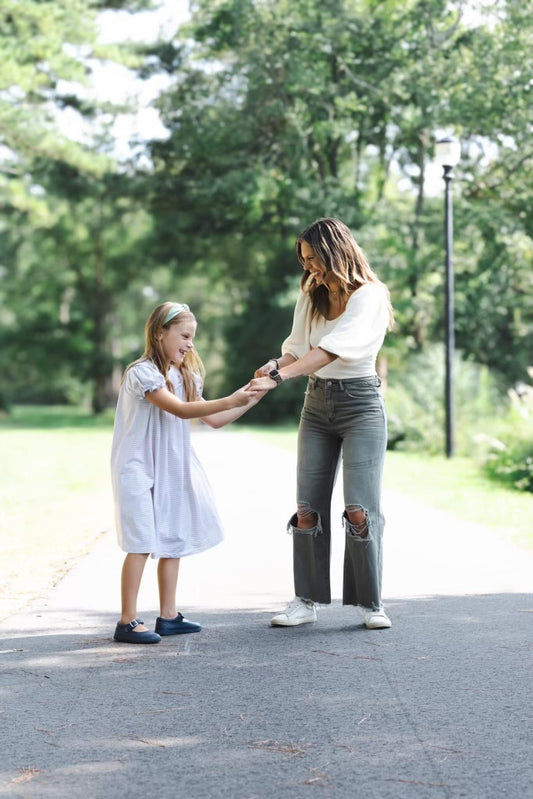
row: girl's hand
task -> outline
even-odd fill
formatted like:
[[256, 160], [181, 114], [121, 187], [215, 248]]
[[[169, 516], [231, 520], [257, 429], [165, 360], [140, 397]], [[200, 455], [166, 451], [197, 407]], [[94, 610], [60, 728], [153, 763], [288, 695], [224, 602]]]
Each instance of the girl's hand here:
[[255, 391], [253, 392], [261, 391], [263, 392], [268, 391], [276, 387], [277, 385], [276, 381], [269, 377], [256, 377], [250, 381], [249, 386], [250, 390]]
[[256, 390], [251, 388], [249, 383], [247, 387], [250, 390], [248, 395], [250, 398], [249, 402], [253, 405], [258, 403], [268, 392], [267, 390]]
[[230, 398], [232, 402], [232, 407], [240, 407], [244, 406], [248, 404], [255, 399], [255, 392], [251, 390], [250, 385], [252, 384], [248, 384], [240, 388], [231, 394]]

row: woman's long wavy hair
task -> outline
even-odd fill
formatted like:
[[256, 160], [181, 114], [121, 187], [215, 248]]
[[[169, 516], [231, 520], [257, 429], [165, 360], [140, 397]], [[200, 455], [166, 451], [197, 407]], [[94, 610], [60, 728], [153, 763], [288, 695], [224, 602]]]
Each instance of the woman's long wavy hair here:
[[306, 268], [301, 249], [302, 242], [306, 242], [314, 251], [328, 272], [332, 272], [342, 294], [351, 294], [367, 282], [381, 285], [386, 293], [389, 310], [389, 329], [394, 325], [394, 315], [387, 286], [380, 280], [372, 269], [364, 253], [357, 243], [350, 230], [343, 222], [335, 218], [320, 218], [307, 227], [298, 237], [296, 247], [298, 259], [304, 268], [301, 284], [302, 289], [308, 292], [311, 300], [313, 317], [321, 315], [326, 317], [329, 309], [328, 290], [324, 285], [306, 287], [311, 272]]
[[[169, 370], [172, 364], [165, 354], [159, 336], [161, 329], [167, 329], [174, 325], [187, 321], [197, 321], [191, 311], [183, 310], [164, 325], [164, 321], [175, 302], [165, 302], [153, 310], [145, 325], [145, 350], [142, 356], [127, 366], [124, 373], [124, 377], [129, 369], [136, 364], [147, 360], [151, 360], [164, 377], [167, 389], [174, 394], [174, 388], [169, 378]], [[192, 349], [188, 351], [179, 367], [184, 383], [186, 401], [195, 401], [198, 397], [196, 376], [203, 382], [205, 375], [205, 368], [201, 359], [196, 350]]]

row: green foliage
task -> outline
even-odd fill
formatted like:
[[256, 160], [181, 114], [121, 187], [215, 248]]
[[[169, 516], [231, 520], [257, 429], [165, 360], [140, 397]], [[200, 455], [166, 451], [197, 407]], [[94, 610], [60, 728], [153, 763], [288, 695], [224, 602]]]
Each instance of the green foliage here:
[[[492, 478], [520, 491], [533, 492], [533, 386], [522, 383], [509, 392], [511, 403], [507, 413], [491, 427], [490, 432], [477, 438], [478, 457], [486, 474]], [[533, 377], [533, 368], [529, 368], [529, 375]]]
[[118, 301], [124, 286], [145, 265], [143, 243], [148, 235], [150, 222], [134, 194], [131, 181], [118, 174], [110, 174], [97, 181], [69, 167], [39, 162], [37, 173], [47, 188], [53, 219], [47, 227], [33, 230], [29, 237], [27, 220], [22, 215], [19, 227], [10, 231], [6, 237], [12, 250], [10, 277], [2, 293], [6, 307], [17, 309], [16, 315], [6, 317], [0, 331], [0, 340], [3, 344], [0, 360], [6, 380], [6, 391], [13, 401], [67, 402], [80, 400], [89, 391], [94, 411], [100, 411], [115, 400], [109, 384], [116, 356], [120, 356], [120, 348], [113, 341], [112, 327]]
[[59, 132], [54, 115], [54, 98], [59, 103], [61, 81], [86, 82], [87, 68], [81, 53], [84, 47], [92, 48], [95, 44], [96, 30], [94, 12], [81, 0], [55, 0], [45, 3], [34, 0], [3, 0], [0, 16], [0, 143], [3, 147], [3, 164], [0, 170], [0, 199], [27, 211], [40, 205], [31, 193], [32, 181], [24, 164], [35, 156], [66, 162], [96, 174], [101, 174], [108, 164], [107, 160], [70, 140]]
[[[388, 371], [386, 401], [389, 424], [389, 449], [413, 450], [439, 454], [444, 451], [445, 411], [444, 386], [444, 349], [442, 345], [433, 345], [420, 352], [410, 355], [397, 366], [390, 365]], [[472, 453], [476, 437], [484, 432], [486, 426], [491, 427], [500, 407], [502, 416], [508, 405], [487, 368], [464, 360], [457, 352], [454, 364], [454, 427], [457, 453], [465, 455]]]
[[[172, 262], [174, 252], [183, 252], [182, 269], [203, 267], [205, 247], [217, 254], [207, 268], [239, 297], [237, 314], [228, 327], [232, 348], [243, 340], [256, 341], [262, 323], [267, 351], [270, 309], [283, 303], [292, 266], [284, 257], [286, 279], [279, 279], [280, 252], [291, 252], [295, 235], [315, 216], [338, 215], [354, 228], [380, 276], [390, 285], [399, 325], [392, 344], [401, 356], [443, 339], [443, 283], [442, 198], [428, 197], [425, 177], [432, 155], [434, 130], [452, 127], [464, 140], [463, 160], [457, 169], [455, 255], [458, 347], [471, 358], [500, 371], [508, 382], [519, 378], [526, 366], [522, 354], [531, 350], [533, 322], [531, 269], [528, 191], [516, 166], [532, 167], [526, 138], [531, 122], [523, 99], [529, 88], [531, 22], [515, 0], [505, 2], [505, 12], [464, 23], [460, 2], [361, 3], [346, 0], [311, 2], [226, 0], [193, 3], [193, 20], [173, 46], [155, 50], [163, 69], [176, 71], [175, 87], [160, 99], [161, 114], [170, 131], [169, 140], [154, 145], [153, 207], [157, 217], [156, 253], [160, 260]], [[266, 255], [259, 278], [255, 250], [258, 246]], [[272, 294], [270, 302], [249, 299], [249, 292]], [[513, 152], [513, 142], [524, 139], [522, 152]], [[506, 191], [505, 177], [513, 177], [514, 191]], [[242, 356], [249, 360], [247, 343], [242, 344]]]
[[[35, 0], [5, 0], [0, 11], [0, 201], [4, 210], [0, 226], [1, 263], [0, 268], [0, 366], [6, 382], [1, 389], [7, 401], [78, 402], [90, 391], [94, 411], [99, 411], [115, 398], [110, 388], [113, 360], [110, 327], [121, 287], [144, 263], [139, 239], [147, 237], [147, 224], [136, 200], [135, 180], [116, 173], [113, 160], [106, 154], [114, 148], [104, 134], [90, 146], [77, 144], [59, 131], [58, 112], [66, 106], [94, 119], [100, 111], [98, 104], [74, 98], [75, 84], [85, 84], [95, 59], [133, 63], [124, 49], [97, 44], [95, 6], [76, 0], [56, 0], [46, 3]], [[107, 126], [114, 109], [105, 107]]]
[[533, 493], [533, 435], [526, 441], [514, 437], [502, 447], [494, 445], [488, 455], [484, 465], [484, 471], [489, 477], [518, 490]]
[[[95, 14], [103, 7], [135, 11], [145, 5], [141, 0], [83, 3], [78, 0], [7, 0], [0, 13], [0, 143], [2, 150], [0, 245], [0, 365], [7, 379], [6, 398], [76, 399], [90, 391], [95, 411], [114, 400], [113, 374], [137, 353], [151, 299], [178, 296], [193, 306], [201, 322], [198, 342], [207, 363], [210, 395], [231, 390], [278, 349], [289, 329], [299, 270], [293, 247], [297, 233], [316, 216], [333, 215], [343, 218], [354, 230], [377, 272], [390, 286], [397, 317], [396, 333], [388, 337], [383, 351], [391, 372], [392, 426], [398, 446], [408, 446], [425, 430], [420, 443], [441, 447], [441, 375], [427, 363], [435, 387], [422, 398], [401, 366], [414, 352], [430, 361], [431, 345], [443, 340], [443, 293], [442, 188], [427, 185], [435, 133], [452, 129], [464, 144], [454, 183], [457, 346], [467, 360], [484, 365], [505, 386], [523, 378], [533, 346], [533, 231], [531, 127], [532, 17], [521, 0], [484, 3], [485, 17], [467, 19], [463, 0], [262, 0], [194, 0], [190, 24], [136, 53], [96, 42]], [[169, 139], [150, 143], [145, 166], [116, 175], [103, 153], [114, 150], [110, 136], [85, 149], [58, 136], [53, 109], [67, 106], [100, 119], [98, 106], [75, 96], [71, 80], [83, 81], [93, 58], [135, 63], [142, 78], [162, 74], [173, 81], [157, 102]], [[257, 415], [294, 418], [301, 401], [299, 383], [257, 407]], [[461, 402], [457, 412], [461, 446], [467, 447], [480, 416], [466, 413]], [[415, 428], [410, 422], [420, 413], [428, 423]]]

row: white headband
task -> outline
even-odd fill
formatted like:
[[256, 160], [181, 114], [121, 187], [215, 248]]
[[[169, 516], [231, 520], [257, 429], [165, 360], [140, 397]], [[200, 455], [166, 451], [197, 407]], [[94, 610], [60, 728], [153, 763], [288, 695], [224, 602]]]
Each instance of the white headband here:
[[190, 311], [190, 307], [186, 304], [180, 303], [174, 303], [171, 307], [163, 323], [163, 327], [164, 326], [181, 313], [185, 311]]

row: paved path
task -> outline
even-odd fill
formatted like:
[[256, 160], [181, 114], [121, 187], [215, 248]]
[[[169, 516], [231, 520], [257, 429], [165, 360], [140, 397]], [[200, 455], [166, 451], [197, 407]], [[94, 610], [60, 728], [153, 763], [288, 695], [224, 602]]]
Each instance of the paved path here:
[[[181, 609], [205, 626], [200, 635], [164, 639], [158, 646], [134, 647], [114, 643], [111, 638], [118, 611], [118, 581], [122, 558], [111, 532], [102, 538], [94, 552], [67, 575], [46, 602], [4, 621], [0, 640], [2, 765], [0, 769], [0, 796], [46, 799], [100, 799], [149, 797], [199, 799], [290, 799], [317, 795], [371, 799], [533, 797], [532, 691], [533, 554], [505, 544], [492, 532], [389, 492], [385, 495], [386, 529], [384, 595], [393, 623], [392, 630], [366, 631], [358, 611], [339, 604], [343, 537], [339, 526], [334, 541], [332, 577], [335, 602], [320, 611], [318, 624], [292, 629], [269, 628], [269, 616], [292, 596], [291, 539], [283, 530], [294, 503], [294, 455], [225, 430], [194, 433], [195, 446], [210, 475], [226, 530], [226, 542], [209, 552], [183, 561], [179, 590]], [[151, 625], [156, 615], [155, 563], [149, 562], [140, 600], [143, 618]], [[333, 518], [340, 518], [342, 503], [336, 492]]]

